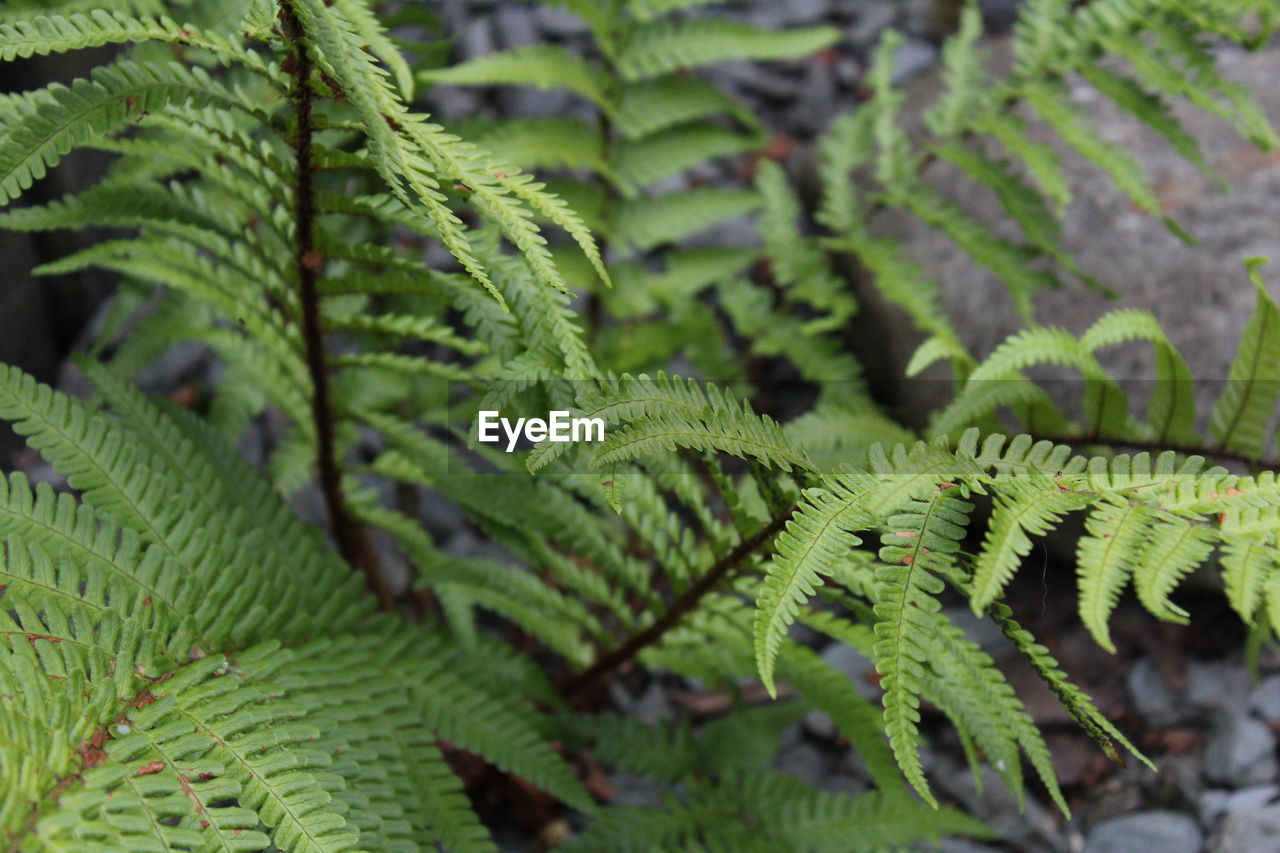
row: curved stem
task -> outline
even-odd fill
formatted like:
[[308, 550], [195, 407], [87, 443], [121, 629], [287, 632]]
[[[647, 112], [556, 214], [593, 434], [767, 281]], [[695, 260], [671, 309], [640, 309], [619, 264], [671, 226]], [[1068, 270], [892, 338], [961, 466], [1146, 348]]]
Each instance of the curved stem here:
[[683, 617], [695, 608], [701, 599], [734, 573], [741, 563], [767, 543], [780, 531], [797, 508], [793, 505], [773, 519], [749, 538], [742, 541], [727, 554], [716, 561], [698, 581], [682, 594], [663, 615], [646, 628], [633, 634], [612, 650], [600, 656], [584, 670], [566, 681], [561, 688], [562, 696], [572, 697], [636, 656], [644, 649], [660, 640], [667, 632], [678, 625]]
[[296, 164], [294, 258], [298, 277], [304, 342], [309, 375], [312, 382], [312, 418], [316, 436], [316, 464], [332, 533], [344, 558], [364, 574], [368, 587], [377, 596], [384, 611], [394, 609], [394, 601], [383, 577], [366, 530], [349, 513], [343, 492], [337, 456], [325, 341], [320, 319], [320, 302], [317, 284], [318, 271], [324, 260], [315, 249], [315, 215], [312, 152], [314, 129], [312, 113], [314, 94], [311, 88], [312, 64], [306, 50], [301, 23], [287, 0], [279, 2], [279, 18], [291, 51], [287, 67], [293, 78], [292, 98], [296, 122], [294, 145]]

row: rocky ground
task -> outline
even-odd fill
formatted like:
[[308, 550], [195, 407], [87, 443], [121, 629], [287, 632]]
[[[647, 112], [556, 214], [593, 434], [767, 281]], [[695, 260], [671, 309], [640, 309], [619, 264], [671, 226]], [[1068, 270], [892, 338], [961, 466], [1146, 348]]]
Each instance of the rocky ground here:
[[[957, 842], [943, 846], [948, 853], [1004, 851], [1094, 853], [1259, 853], [1280, 849], [1280, 774], [1274, 735], [1280, 730], [1280, 656], [1264, 649], [1255, 681], [1243, 662], [1244, 631], [1217, 594], [1193, 593], [1181, 603], [1194, 613], [1193, 629], [1158, 624], [1129, 601], [1116, 620], [1118, 653], [1100, 651], [1075, 620], [1071, 565], [1046, 554], [1043, 575], [1022, 578], [1013, 593], [1014, 610], [1160, 769], [1114, 766], [1075, 726], [995, 628], [956, 608], [955, 615], [1002, 665], [1047, 736], [1075, 815], [1067, 821], [1034, 792], [1022, 812], [996, 779], [988, 778], [980, 795], [951, 730], [936, 716], [927, 716], [927, 767], [939, 793], [985, 819], [1005, 840], [998, 845]], [[743, 19], [769, 26], [837, 25], [845, 35], [835, 50], [819, 58], [771, 65], [732, 64], [712, 72], [718, 81], [760, 110], [775, 133], [796, 140], [813, 139], [839, 111], [856, 105], [869, 54], [883, 30], [893, 26], [908, 33], [895, 75], [927, 89], [937, 65], [939, 28], [934, 2], [871, 0], [781, 0], [739, 5]], [[1202, 254], [1201, 276], [1218, 276], [1221, 263], [1237, 269], [1242, 252], [1280, 254], [1278, 192], [1268, 199], [1255, 190], [1278, 177], [1276, 159], [1245, 159], [1233, 175], [1249, 204], [1233, 215], [1230, 201], [1182, 200], [1213, 234]], [[456, 58], [464, 59], [498, 49], [548, 40], [585, 45], [585, 29], [572, 17], [533, 4], [445, 1], [445, 26], [456, 38]], [[1085, 251], [1095, 236], [1120, 222], [1132, 249], [1123, 256], [1122, 293], [1161, 307], [1166, 319], [1196, 342], [1207, 325], [1200, 317], [1167, 309], [1181, 292], [1160, 287], [1170, 263], [1165, 244], [1154, 239], [1123, 205], [1110, 211], [1095, 204], [1075, 216], [1067, 231]], [[860, 791], [867, 782], [827, 718], [815, 713], [789, 729], [777, 766], [823, 788]], [[569, 114], [578, 108], [570, 96], [554, 92], [522, 93], [441, 88], [428, 96], [442, 120], [488, 114]], [[684, 685], [655, 681], [617, 685], [614, 698], [620, 707], [649, 720], [714, 715], [722, 699]], [[217, 371], [202, 350], [178, 348], [144, 377], [149, 390], [178, 395], [213, 382]], [[974, 282], [968, 271], [948, 277], [952, 302], [975, 337], [990, 336], [991, 283]], [[1209, 328], [1222, 340], [1204, 366], [1212, 372], [1234, 348], [1234, 336], [1222, 331], [1242, 327], [1251, 308], [1237, 299], [1218, 298]], [[486, 547], [448, 506], [427, 511], [436, 540], [460, 553]], [[822, 653], [873, 699], [879, 694], [868, 663], [844, 647], [831, 646]], [[639, 779], [616, 775], [608, 781], [618, 802], [654, 805], [658, 792]], [[737, 163], [706, 166], [689, 178], [704, 184], [737, 180]], [[1014, 0], [988, 0], [982, 5], [995, 32], [1009, 26]], [[944, 268], [955, 262], [927, 238], [905, 228], [900, 233]], [[31, 453], [19, 452], [12, 461], [36, 479], [56, 479]], [[1162, 186], [1174, 196], [1190, 179], [1175, 178]], [[1106, 242], [1099, 265], [1115, 258], [1116, 245]], [[77, 389], [74, 370], [63, 370], [63, 387]], [[1239, 148], [1221, 149], [1218, 158], [1243, 158]], [[1069, 311], [1075, 297], [1058, 297], [1059, 311]], [[259, 456], [265, 434], [244, 449]], [[722, 239], [750, 239], [750, 232], [728, 232]], [[1222, 217], [1249, 216], [1234, 226]], [[1134, 135], [1125, 144], [1152, 144]], [[987, 293], [965, 303], [962, 294]], [[512, 840], [508, 850], [529, 849]]]

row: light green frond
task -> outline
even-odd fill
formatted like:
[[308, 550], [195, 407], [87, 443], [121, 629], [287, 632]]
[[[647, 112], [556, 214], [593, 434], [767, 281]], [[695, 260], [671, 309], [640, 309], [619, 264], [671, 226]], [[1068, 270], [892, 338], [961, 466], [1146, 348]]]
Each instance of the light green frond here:
[[613, 159], [616, 170], [621, 179], [636, 188], [644, 187], [696, 165], [708, 159], [744, 153], [758, 147], [760, 140], [754, 136], [731, 130], [709, 123], [699, 122], [676, 126], [638, 140], [623, 142], [616, 147]]
[[786, 524], [776, 541], [773, 558], [766, 566], [766, 576], [758, 593], [754, 632], [755, 656], [761, 679], [773, 695], [775, 691], [773, 669], [788, 627], [795, 621], [801, 605], [813, 595], [823, 576], [833, 576], [833, 566], [862, 541], [854, 532], [870, 527], [874, 520], [860, 505], [860, 499], [874, 484], [874, 480], [861, 473], [850, 471], [826, 478], [822, 488], [806, 491], [798, 511]]
[[1085, 411], [1090, 427], [1103, 435], [1125, 435], [1131, 424], [1127, 396], [1082, 342], [1063, 328], [1041, 327], [1031, 329], [1010, 337], [970, 374], [968, 382], [975, 385], [990, 381], [1002, 382], [1028, 367], [1039, 364], [1054, 364], [1072, 367], [1080, 371], [1085, 381]]
[[1102, 66], [1090, 63], [1081, 67], [1081, 72], [1088, 81], [1104, 95], [1163, 137], [1181, 156], [1211, 177], [1226, 191], [1231, 186], [1213, 169], [1205, 158], [1198, 140], [1187, 131], [1162, 99], [1157, 95], [1147, 91], [1131, 78], [1117, 74]]
[[805, 470], [813, 468], [802, 450], [793, 444], [779, 425], [769, 417], [755, 414], [748, 403], [713, 385], [700, 388], [696, 383], [664, 382], [661, 376], [657, 381], [659, 398], [670, 398], [674, 391], [679, 404], [649, 406], [646, 401], [653, 395], [642, 387], [648, 383], [641, 376], [641, 401], [618, 400], [622, 409], [646, 409], [629, 419], [628, 425], [607, 434], [592, 458], [592, 468], [648, 457], [658, 452], [669, 452], [679, 448], [723, 452], [788, 472], [795, 468]]
[[1251, 455], [1263, 455], [1268, 440], [1267, 429], [1280, 394], [1280, 309], [1267, 291], [1258, 272], [1264, 261], [1255, 257], [1246, 262], [1257, 298], [1256, 308], [1245, 330], [1230, 368], [1226, 383], [1213, 409], [1209, 430], [1211, 439], [1219, 445]]
[[1011, 610], [1004, 604], [996, 603], [988, 612], [1036, 671], [1073, 718], [1101, 747], [1109, 758], [1118, 763], [1123, 759], [1116, 747], [1117, 743], [1149, 767], [1155, 767], [1115, 726], [1095, 705], [1090, 696], [1070, 681], [1048, 649], [1036, 641], [1033, 635], [1012, 619]]
[[693, 19], [681, 21], [660, 21], [635, 25], [625, 33], [617, 65], [624, 79], [631, 81], [657, 76], [682, 69], [708, 65], [731, 60], [752, 59], [759, 60], [788, 58], [815, 53], [834, 44], [839, 38], [839, 32], [829, 26], [779, 31], [764, 30], [730, 20]]
[[363, 333], [369, 333], [397, 338], [404, 338], [443, 344], [463, 354], [476, 354], [486, 352], [487, 348], [483, 343], [462, 337], [446, 324], [429, 317], [398, 314], [370, 315], [362, 314], [347, 317], [330, 319], [325, 324], [330, 331]]
[[137, 18], [118, 10], [108, 10], [98, 7], [81, 14], [73, 12], [58, 14], [54, 13], [8, 23], [0, 19], [0, 61], [123, 43], [157, 41], [207, 50], [225, 62], [233, 62], [262, 74], [279, 87], [283, 87], [283, 76], [272, 66], [267, 64], [260, 55], [231, 42], [214, 32], [179, 26], [168, 18]]
[[1194, 443], [1196, 439], [1194, 381], [1186, 361], [1169, 340], [1152, 314], [1136, 309], [1123, 309], [1106, 314], [1095, 322], [1081, 337], [1081, 345], [1090, 352], [1130, 340], [1148, 340], [1154, 345], [1156, 357], [1156, 378], [1148, 402], [1148, 422], [1160, 440]]
[[1028, 104], [1064, 141], [1081, 155], [1109, 174], [1118, 189], [1125, 193], [1137, 208], [1162, 219], [1173, 233], [1187, 242], [1195, 242], [1181, 227], [1164, 213], [1163, 208], [1141, 166], [1126, 149], [1101, 137], [1080, 109], [1070, 104], [1061, 94], [1046, 86], [1035, 86], [1026, 89], [1021, 93]]
[[943, 78], [947, 88], [942, 96], [924, 115], [926, 125], [933, 134], [940, 137], [949, 137], [958, 133], [967, 125], [973, 115], [987, 112], [990, 90], [985, 85], [987, 53], [976, 45], [982, 34], [982, 15], [978, 4], [970, 2], [963, 7], [957, 32], [947, 39], [943, 48]]
[[523, 169], [531, 170], [568, 168], [573, 169], [588, 168], [605, 177], [611, 174], [611, 167], [604, 155], [602, 134], [582, 119], [550, 118], [510, 118], [501, 122], [458, 126], [459, 133], [500, 158]]
[[1263, 543], [1245, 537], [1231, 536], [1226, 538], [1222, 546], [1221, 559], [1224, 585], [1228, 600], [1243, 620], [1252, 625], [1269, 587], [1280, 570], [1280, 562], [1274, 549]]
[[540, 730], [536, 716], [527, 708], [495, 697], [450, 672], [447, 661], [434, 661], [410, 658], [405, 665], [396, 668], [414, 703], [423, 709], [424, 721], [444, 739], [482, 756], [507, 772], [518, 774], [559, 799], [586, 813], [596, 811], [594, 803], [563, 758], [553, 751]]
[[1036, 476], [1029, 479], [1017, 478], [1007, 481], [994, 497], [995, 507], [973, 569], [971, 599], [974, 612], [980, 615], [998, 598], [1032, 548], [1032, 536], [1044, 536], [1056, 527], [1067, 513], [1084, 508], [1088, 503], [1088, 499], [1050, 479]]
[[1127, 59], [1137, 76], [1154, 89], [1182, 96], [1195, 105], [1221, 117], [1232, 124], [1240, 134], [1264, 150], [1270, 150], [1280, 145], [1280, 140], [1265, 111], [1247, 88], [1230, 80], [1219, 71], [1209, 46], [1178, 22], [1156, 19], [1150, 23], [1155, 36], [1153, 49], [1152, 41], [1119, 34], [1108, 34], [1107, 47]]
[[619, 209], [610, 235], [620, 243], [641, 250], [648, 250], [704, 230], [721, 222], [748, 214], [757, 208], [759, 201], [755, 192], [705, 188], [624, 202]]
[[[1153, 523], [1150, 529], [1150, 539], [1135, 562], [1136, 573], [1133, 579], [1134, 587], [1143, 606], [1158, 617], [1170, 621], [1185, 623], [1189, 618], [1185, 611], [1170, 601], [1169, 596], [1181, 580], [1205, 562], [1214, 548], [1212, 539], [1204, 528], [1189, 520], [1170, 518], [1161, 518]], [[1247, 593], [1240, 598], [1230, 597], [1234, 605], [1249, 597]], [[1231, 577], [1224, 564], [1225, 579]]]
[[367, 50], [374, 54], [391, 70], [401, 98], [408, 102], [413, 101], [414, 89], [414, 79], [412, 70], [393, 40], [389, 37], [374, 11], [366, 0], [336, 0], [332, 7], [336, 13], [345, 19], [353, 31], [363, 38]]
[[940, 605], [936, 597], [945, 586], [937, 574], [947, 571], [954, 560], [973, 505], [949, 495], [947, 488], [939, 488], [932, 497], [913, 499], [886, 520], [879, 557], [883, 564], [878, 571], [875, 609], [877, 642], [874, 649], [876, 668], [882, 677], [885, 727], [893, 752], [909, 783], [928, 803], [937, 806], [925, 780], [919, 754], [919, 695], [929, 657], [930, 640], [936, 629]]
[[586, 98], [602, 108], [608, 109], [610, 101], [605, 92], [602, 74], [589, 63], [560, 46], [546, 44], [526, 46], [484, 56], [444, 68], [418, 72], [418, 79], [424, 83], [459, 85], [515, 85], [542, 88], [566, 88]]
[[1085, 524], [1088, 535], [1080, 539], [1077, 548], [1079, 588], [1079, 608], [1082, 621], [1099, 645], [1111, 652], [1115, 651], [1108, 625], [1110, 616], [1117, 604], [1121, 593], [1138, 569], [1142, 546], [1150, 539], [1152, 518], [1151, 511], [1136, 505], [1123, 506], [1105, 505], [1094, 510], [1087, 518]]
[[614, 119], [619, 130], [627, 139], [638, 140], [668, 128], [688, 122], [720, 115], [729, 115], [752, 130], [759, 129], [759, 121], [751, 111], [709, 81], [677, 73], [650, 80], [622, 84], [617, 92]]
[[212, 104], [257, 114], [259, 108], [226, 88], [201, 69], [179, 65], [141, 64], [124, 61], [94, 69], [89, 79], [78, 79], [69, 86], [54, 84], [30, 96], [0, 124], [0, 138], [4, 143], [0, 163], [0, 204], [13, 200], [58, 163], [66, 153], [100, 136], [137, 122], [147, 113], [157, 111], [172, 103], [196, 108]]

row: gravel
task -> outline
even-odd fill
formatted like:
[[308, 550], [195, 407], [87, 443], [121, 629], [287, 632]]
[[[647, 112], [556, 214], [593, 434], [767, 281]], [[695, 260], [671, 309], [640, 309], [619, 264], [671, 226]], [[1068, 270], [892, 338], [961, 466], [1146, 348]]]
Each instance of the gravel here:
[[1261, 809], [1239, 812], [1228, 816], [1210, 838], [1207, 848], [1208, 853], [1261, 853], [1280, 849], [1280, 804]]
[[1101, 823], [1089, 833], [1083, 853], [1175, 853], [1198, 853], [1204, 836], [1194, 819], [1182, 813], [1168, 811], [1150, 811], [1128, 815]]
[[1203, 757], [1203, 773], [1210, 781], [1231, 787], [1240, 787], [1265, 783], [1275, 778], [1278, 770], [1273, 734], [1265, 724], [1238, 708], [1234, 711], [1222, 711], [1215, 717]]

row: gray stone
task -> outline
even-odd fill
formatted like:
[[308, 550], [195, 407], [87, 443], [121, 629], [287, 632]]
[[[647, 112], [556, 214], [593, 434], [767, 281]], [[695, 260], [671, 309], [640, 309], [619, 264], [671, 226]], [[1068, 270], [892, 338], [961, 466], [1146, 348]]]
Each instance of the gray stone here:
[[806, 713], [802, 719], [804, 730], [816, 737], [824, 739], [833, 739], [836, 735], [838, 730], [829, 714], [815, 709]]
[[741, 61], [722, 64], [714, 76], [722, 79], [727, 83], [737, 89], [752, 92], [769, 99], [789, 102], [796, 94], [800, 84], [798, 79], [789, 74], [779, 73], [777, 69], [766, 68], [758, 63]]
[[956, 838], [943, 838], [939, 848], [942, 853], [999, 853], [1000, 848]]
[[786, 113], [786, 126], [794, 132], [812, 135], [819, 133], [828, 126], [833, 117], [833, 104], [837, 99], [834, 67], [819, 63], [811, 63], [807, 69], [793, 105]]
[[1128, 815], [1101, 823], [1090, 832], [1083, 853], [1150, 853], [1155, 850], [1161, 853], [1198, 853], [1203, 839], [1202, 831], [1194, 819], [1180, 812], [1162, 811], [1152, 811]]
[[897, 85], [922, 73], [937, 64], [938, 52], [936, 47], [929, 42], [917, 37], [907, 37], [899, 48], [895, 58], [891, 79]]
[[547, 6], [538, 6], [534, 11], [535, 18], [538, 28], [543, 32], [553, 36], [570, 36], [581, 35], [589, 32], [589, 26], [578, 17], [558, 8]]
[[860, 793], [866, 786], [863, 781], [848, 771], [839, 755], [829, 748], [825, 750], [809, 743], [801, 742], [780, 753], [774, 763], [775, 769], [799, 779], [812, 786], [823, 790], [851, 794]]
[[1127, 679], [1128, 692], [1134, 707], [1152, 728], [1163, 728], [1185, 721], [1188, 717], [1189, 708], [1177, 691], [1168, 686], [1159, 672], [1149, 659], [1143, 658], [1130, 672]]
[[862, 67], [856, 59], [846, 56], [842, 56], [836, 62], [834, 68], [836, 80], [839, 85], [849, 89], [859, 83], [863, 75]]
[[482, 18], [471, 22], [461, 33], [457, 39], [457, 53], [460, 60], [472, 59], [492, 53], [495, 49], [494, 30], [490, 20]]
[[215, 361], [212, 353], [206, 345], [193, 341], [181, 341], [165, 350], [163, 354], [138, 373], [135, 380], [138, 386], [148, 393], [169, 394], [185, 383], [206, 380]]
[[479, 90], [460, 86], [435, 86], [431, 88], [429, 98], [434, 108], [431, 112], [441, 120], [455, 119], [474, 116], [483, 100], [482, 94]]
[[870, 0], [872, 1], [857, 4], [857, 16], [854, 25], [849, 32], [848, 38], [854, 45], [865, 48], [874, 45], [886, 29], [893, 25], [899, 13], [897, 4], [883, 0]]
[[786, 0], [786, 2], [775, 4], [785, 10], [785, 23], [794, 26], [809, 25], [822, 23], [829, 11], [827, 0]]
[[1016, 19], [1021, 4], [1019, 0], [982, 0], [980, 5], [986, 27], [990, 30], [999, 30], [1006, 29], [1012, 25]]
[[1207, 848], [1208, 853], [1260, 853], [1280, 849], [1280, 804], [1261, 809], [1238, 812], [1227, 817], [1210, 838]]
[[531, 9], [510, 5], [500, 8], [494, 19], [494, 26], [503, 49], [510, 49], [539, 43], [542, 39], [537, 20]]
[[996, 659], [1015, 650], [1011, 642], [991, 619], [976, 616], [968, 606], [943, 609], [944, 615], [955, 625], [963, 630], [967, 638], [977, 644], [982, 650]]
[[1263, 719], [1269, 722], [1280, 722], [1280, 675], [1274, 675], [1263, 679], [1253, 691], [1250, 697], [1250, 708]]
[[1241, 698], [1249, 693], [1249, 677], [1244, 667], [1221, 661], [1192, 661], [1187, 667], [1187, 700], [1198, 708], [1211, 711], [1234, 708], [1240, 704]]
[[652, 684], [639, 696], [632, 696], [623, 685], [615, 683], [610, 690], [616, 705], [630, 716], [645, 724], [654, 724], [661, 720], [673, 718], [674, 709], [664, 689], [656, 684]]
[[1206, 825], [1212, 825], [1224, 816], [1244, 811], [1254, 811], [1264, 808], [1274, 800], [1280, 792], [1280, 787], [1274, 784], [1265, 784], [1246, 788], [1236, 791], [1212, 790], [1206, 791], [1199, 797], [1200, 820]]
[[654, 782], [645, 777], [623, 772], [610, 774], [610, 780], [613, 790], [611, 804], [637, 807], [654, 808], [662, 806], [665, 787]]
[[832, 643], [822, 653], [823, 660], [834, 669], [849, 678], [858, 692], [871, 701], [879, 702], [882, 692], [877, 684], [872, 679], [875, 669], [871, 661], [853, 648], [841, 643]]
[[576, 96], [567, 89], [542, 89], [522, 87], [502, 87], [498, 95], [498, 102], [504, 115], [519, 115], [533, 117], [549, 117], [566, 115]]
[[778, 756], [775, 765], [778, 770], [801, 780], [817, 788], [830, 775], [829, 760], [819, 749], [808, 743], [801, 742]]
[[1054, 813], [1032, 798], [1026, 798], [1025, 807], [1020, 813], [1018, 798], [1008, 791], [991, 766], [982, 766], [983, 790], [979, 793], [969, 766], [925, 748], [921, 753], [922, 761], [931, 781], [935, 781], [939, 790], [960, 803], [963, 808], [983, 822], [1014, 849], [1061, 853], [1075, 849], [1064, 827], [1060, 826]]
[[1212, 782], [1232, 787], [1241, 787], [1269, 782], [1276, 776], [1278, 768], [1274, 740], [1269, 727], [1238, 709], [1234, 712], [1221, 711], [1215, 717], [1202, 758], [1204, 776]]

